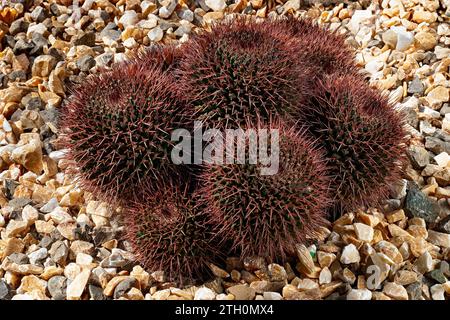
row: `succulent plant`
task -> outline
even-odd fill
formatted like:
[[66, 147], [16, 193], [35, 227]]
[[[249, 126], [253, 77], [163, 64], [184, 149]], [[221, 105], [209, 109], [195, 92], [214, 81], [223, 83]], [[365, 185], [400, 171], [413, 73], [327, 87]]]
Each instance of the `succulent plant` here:
[[[345, 36], [325, 26], [320, 26], [310, 19], [304, 18], [298, 19], [290, 15], [290, 16], [269, 20], [272, 25], [272, 29], [280, 30], [285, 33], [284, 37], [289, 36], [296, 38], [294, 58], [295, 62], [302, 65], [311, 65], [315, 71], [312, 77], [320, 79], [327, 75], [336, 73], [344, 75], [351, 73], [357, 73], [357, 69], [355, 65], [353, 51], [345, 42]], [[312, 78], [307, 80], [311, 81]]]
[[119, 203], [139, 196], [139, 191], [150, 189], [160, 180], [177, 179], [183, 175], [181, 166], [174, 165], [170, 160], [171, 145], [170, 134], [173, 129], [187, 127], [190, 123], [188, 115], [170, 73], [161, 70], [161, 64], [155, 63], [154, 67], [144, 66], [137, 61], [126, 62], [113, 66], [111, 70], [104, 70], [98, 74], [89, 76], [82, 84], [75, 89], [63, 111], [60, 120], [60, 130], [63, 134], [62, 145], [68, 150], [67, 159], [73, 162], [82, 185], [101, 199]]
[[147, 197], [145, 202], [141, 201], [128, 207], [124, 215], [125, 231], [124, 237], [130, 244], [137, 259], [146, 269], [154, 271], [159, 270], [164, 270], [168, 281], [176, 281], [182, 284], [193, 283], [198, 280], [206, 280], [211, 274], [210, 263], [219, 263], [222, 258], [222, 251], [216, 237], [217, 229], [210, 221], [210, 216], [205, 209], [198, 193], [191, 194], [187, 191], [182, 191], [178, 186], [165, 184], [155, 193]]
[[308, 132], [317, 139], [326, 153], [327, 165], [332, 181], [331, 186], [334, 190], [335, 210], [337, 214], [343, 210], [352, 210], [359, 206], [370, 205], [375, 205], [388, 194], [388, 185], [399, 177], [400, 168], [404, 158], [405, 135], [402, 118], [389, 104], [387, 98], [374, 89], [370, 88], [368, 84], [357, 77], [349, 75], [340, 77], [330, 76], [319, 83], [317, 89], [311, 96], [307, 104], [299, 108], [298, 121], [308, 128]]
[[182, 56], [182, 51], [180, 47], [170, 44], [162, 46], [154, 44], [144, 49], [140, 49], [133, 51], [130, 55], [130, 61], [140, 64], [144, 68], [149, 68], [150, 70], [156, 67], [164, 71], [172, 71], [177, 67], [180, 60]]
[[266, 121], [272, 117], [286, 115], [302, 98], [302, 86], [308, 84], [310, 70], [306, 65], [302, 66], [292, 59], [293, 54], [292, 37], [287, 36], [284, 30], [272, 28], [268, 21], [258, 22], [252, 18], [244, 16], [216, 24], [210, 32], [204, 32], [193, 36], [185, 48], [179, 64], [179, 75], [184, 94], [194, 107], [196, 119], [204, 121], [207, 126], [217, 128], [236, 128], [248, 121]]
[[[232, 241], [232, 249], [240, 251], [242, 256], [257, 255], [273, 259], [282, 258], [293, 251], [296, 243], [305, 242], [307, 238], [314, 236], [322, 226], [326, 225], [325, 215], [328, 203], [328, 181], [321, 152], [316, 149], [311, 141], [304, 136], [302, 132], [288, 127], [280, 123], [276, 125], [272, 123], [271, 128], [279, 130], [279, 142], [278, 147], [274, 144], [269, 144], [269, 151], [279, 150], [279, 168], [277, 173], [272, 175], [262, 175], [260, 171], [265, 165], [260, 162], [255, 164], [243, 164], [207, 165], [200, 179], [203, 184], [202, 191], [205, 201], [213, 216], [212, 220], [220, 226], [219, 237]], [[247, 139], [247, 149], [249, 144]]]

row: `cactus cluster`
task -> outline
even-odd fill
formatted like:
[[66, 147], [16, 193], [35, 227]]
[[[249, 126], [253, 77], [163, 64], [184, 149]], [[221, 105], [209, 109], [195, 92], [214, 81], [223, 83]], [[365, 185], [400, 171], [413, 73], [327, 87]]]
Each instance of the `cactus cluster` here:
[[[377, 204], [383, 199], [390, 183], [399, 177], [403, 155], [404, 133], [401, 118], [384, 97], [364, 80], [353, 61], [352, 51], [345, 43], [343, 36], [306, 20], [291, 17], [259, 21], [249, 17], [240, 17], [215, 24], [210, 32], [200, 32], [180, 46], [153, 47], [133, 54], [130, 60], [89, 76], [83, 84], [76, 88], [66, 104], [60, 119], [63, 145], [82, 185], [97, 197], [123, 207], [124, 235], [141, 264], [151, 270], [164, 270], [170, 281], [187, 282], [204, 278], [210, 274], [208, 265], [219, 263], [230, 251], [243, 256], [258, 255], [271, 260], [283, 259], [294, 251], [295, 245], [313, 239], [330, 218], [344, 211]], [[190, 164], [176, 165], [170, 159], [174, 144], [170, 134], [176, 129], [193, 129], [195, 121], [203, 121], [205, 129], [278, 129], [279, 143], [268, 147], [278, 153], [279, 171], [272, 175], [261, 175], [262, 164], [224, 164], [204, 163], [194, 168]]]

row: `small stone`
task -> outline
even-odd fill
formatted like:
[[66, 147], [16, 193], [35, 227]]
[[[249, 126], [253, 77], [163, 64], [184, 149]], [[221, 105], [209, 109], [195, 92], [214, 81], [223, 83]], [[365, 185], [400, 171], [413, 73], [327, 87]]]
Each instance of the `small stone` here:
[[421, 282], [414, 282], [406, 287], [406, 289], [408, 294], [409, 300], [420, 300], [422, 296], [422, 286]]
[[347, 300], [371, 300], [372, 298], [372, 293], [370, 290], [366, 289], [351, 289], [347, 295]]
[[[124, 280], [129, 278], [129, 276], [119, 276], [112, 278], [107, 284], [104, 290], [103, 289], [103, 294], [107, 296], [112, 296], [117, 285]], [[170, 295], [170, 292], [169, 293]]]
[[358, 251], [355, 245], [354, 244], [350, 244], [346, 246], [345, 246], [342, 253], [340, 260], [341, 263], [346, 264], [356, 263], [360, 262], [360, 256]]
[[137, 281], [136, 279], [132, 277], [128, 277], [119, 283], [116, 287], [114, 291], [114, 296], [113, 294], [114, 299], [117, 299], [123, 296], [125, 293], [126, 292], [137, 285]]
[[332, 275], [330, 271], [327, 267], [326, 267], [322, 269], [319, 276], [319, 284], [325, 284], [330, 283], [332, 279]]
[[195, 292], [194, 300], [214, 300], [216, 295], [211, 289], [204, 287], [200, 288]]
[[55, 227], [53, 221], [45, 221], [39, 220], [35, 222], [35, 227], [37, 232], [41, 234], [51, 234], [55, 229]]
[[299, 261], [298, 265], [300, 269], [299, 271], [308, 276], [314, 273], [316, 269], [315, 268], [314, 262], [310, 252], [303, 244], [301, 245], [296, 245], [296, 251]]
[[69, 249], [65, 243], [61, 241], [57, 241], [53, 243], [49, 252], [52, 261], [60, 265], [65, 265], [69, 253]]
[[10, 294], [9, 289], [9, 287], [7, 283], [2, 279], [0, 279], [0, 300], [7, 300]]
[[408, 93], [421, 95], [424, 91], [424, 86], [422, 82], [419, 77], [416, 77], [409, 83], [408, 88]]
[[164, 6], [159, 9], [159, 17], [163, 18], [164, 19], [169, 18], [172, 14], [177, 5], [177, 1], [173, 0], [170, 0], [170, 2], [168, 5]]
[[28, 226], [31, 226], [37, 219], [38, 221], [39, 214], [37, 210], [33, 207], [29, 205], [28, 205], [24, 207], [22, 211], [22, 219], [27, 222]]
[[9, 33], [13, 36], [21, 32], [26, 32], [28, 28], [29, 24], [29, 23], [24, 20], [24, 18], [20, 18], [12, 22], [9, 28]]
[[31, 264], [35, 265], [39, 262], [47, 257], [48, 253], [47, 249], [45, 248], [41, 248], [37, 250], [29, 254], [28, 253], [29, 260]]
[[442, 219], [441, 219], [436, 227], [436, 229], [437, 231], [450, 234], [450, 215], [446, 217]]
[[283, 298], [281, 294], [277, 292], [264, 292], [263, 295], [264, 300], [282, 300], [282, 298]]
[[420, 48], [426, 51], [434, 49], [437, 43], [437, 37], [433, 34], [429, 32], [421, 31], [416, 34], [415, 37], [417, 41]]
[[297, 288], [299, 291], [305, 291], [313, 289], [319, 288], [319, 287], [318, 283], [310, 279], [306, 278], [305, 279], [301, 279], [298, 283]]
[[444, 248], [450, 248], [450, 234], [438, 232], [431, 230], [428, 231], [428, 236], [427, 241], [431, 242], [431, 243]]
[[409, 299], [407, 290], [404, 287], [393, 282], [389, 282], [385, 284], [383, 289], [383, 293], [392, 298], [398, 300], [407, 300]]
[[223, 11], [226, 7], [227, 6], [225, 0], [205, 0], [206, 5], [214, 11]]
[[85, 269], [75, 277], [71, 283], [67, 286], [66, 297], [67, 295], [67, 300], [79, 300], [84, 291], [85, 288], [90, 276], [91, 272], [89, 269]]
[[430, 157], [426, 149], [420, 146], [416, 145], [411, 145], [408, 150], [407, 153], [412, 164], [415, 169], [421, 169], [427, 165], [429, 164], [430, 158]]
[[134, 287], [132, 288], [131, 288], [125, 296], [130, 300], [144, 300], [144, 297], [141, 291], [138, 289]]
[[5, 233], [6, 237], [15, 237], [23, 234], [28, 230], [28, 226], [27, 221], [15, 220], [10, 220], [6, 228]]
[[417, 281], [418, 279], [418, 274], [412, 271], [405, 270], [401, 270], [396, 273], [394, 278], [394, 282], [400, 285], [405, 286], [413, 283]]
[[99, 287], [93, 285], [89, 285], [88, 288], [89, 293], [91, 300], [104, 300], [106, 299], [104, 295], [103, 294], [103, 289]]
[[447, 152], [443, 152], [438, 155], [434, 157], [434, 159], [439, 167], [444, 168], [450, 164], [450, 156]]
[[56, 64], [56, 58], [50, 55], [41, 55], [35, 59], [32, 68], [32, 74], [33, 76], [44, 77], [48, 77], [54, 68]]
[[437, 14], [423, 10], [414, 10], [412, 21], [417, 22], [415, 23], [420, 23], [424, 22], [431, 23], [435, 22], [437, 19]]
[[204, 23], [208, 24], [212, 24], [214, 21], [222, 19], [224, 17], [224, 13], [222, 12], [207, 12], [203, 17], [203, 19]]
[[156, 27], [152, 29], [151, 29], [147, 35], [150, 40], [154, 42], [158, 42], [162, 40], [164, 34], [162, 29], [160, 27]]
[[434, 222], [439, 212], [439, 206], [435, 203], [428, 199], [426, 195], [422, 192], [415, 186], [411, 186], [406, 197], [405, 207], [404, 209], [406, 213], [409, 217], [417, 217], [422, 218], [428, 223]]
[[86, 32], [81, 36], [76, 39], [75, 38], [74, 44], [75, 46], [84, 45], [91, 47], [95, 46], [95, 33], [93, 32]]
[[430, 288], [430, 292], [433, 300], [445, 300], [445, 291], [443, 285], [439, 284], [436, 284]]
[[47, 282], [41, 279], [34, 275], [27, 275], [29, 276], [24, 276], [21, 280], [21, 284], [19, 288], [18, 287], [17, 292], [21, 294], [26, 293], [30, 293], [34, 291], [38, 291], [43, 295], [45, 295], [45, 293], [47, 286]]
[[138, 23], [139, 22], [139, 18], [137, 14], [134, 10], [127, 10], [129, 11], [125, 11], [119, 20], [119, 26], [120, 26], [124, 29], [128, 27], [128, 26], [132, 26]]
[[372, 241], [374, 234], [374, 230], [372, 227], [362, 223], [355, 223], [353, 224], [355, 231], [356, 235], [359, 240], [370, 243]]
[[94, 245], [91, 243], [85, 241], [77, 240], [75, 241], [73, 241], [70, 247], [70, 250], [73, 254], [76, 257], [79, 252], [84, 253], [89, 255], [93, 254], [94, 250]]
[[283, 281], [287, 279], [288, 277], [287, 273], [285, 268], [278, 264], [272, 263], [273, 264], [269, 264], [268, 268], [269, 276], [271, 281]]
[[395, 48], [397, 44], [397, 34], [395, 31], [391, 30], [387, 30], [387, 31], [383, 33], [382, 38], [383, 42], [387, 44], [390, 48]]
[[439, 269], [436, 269], [431, 271], [426, 274], [427, 278], [431, 279], [440, 284], [443, 284], [447, 282], [447, 280], [443, 272]]
[[395, 26], [390, 28], [397, 34], [397, 36], [396, 51], [404, 51], [410, 47], [413, 44], [414, 40], [414, 36], [411, 32], [407, 32], [405, 27], [401, 26]]
[[238, 285], [228, 288], [228, 292], [234, 295], [236, 300], [253, 300], [256, 294], [256, 293], [255, 289], [248, 287], [250, 286], [244, 285]]
[[79, 69], [84, 72], [89, 72], [89, 70], [95, 66], [96, 62], [94, 58], [90, 55], [86, 55], [77, 60], [76, 64]]
[[425, 251], [419, 258], [418, 257], [414, 264], [416, 268], [419, 273], [424, 274], [432, 270], [433, 266], [433, 260], [429, 252]]
[[48, 282], [48, 290], [51, 296], [54, 300], [64, 300], [66, 297], [67, 279], [63, 276], [55, 276], [51, 278], [50, 278]]
[[321, 251], [318, 251], [317, 254], [319, 264], [322, 268], [326, 267], [330, 267], [333, 262], [335, 261], [336, 257], [336, 255], [335, 254]]
[[440, 105], [444, 102], [448, 102], [450, 98], [449, 97], [449, 89], [443, 86], [437, 86], [428, 93], [426, 99], [429, 102], [430, 106]]

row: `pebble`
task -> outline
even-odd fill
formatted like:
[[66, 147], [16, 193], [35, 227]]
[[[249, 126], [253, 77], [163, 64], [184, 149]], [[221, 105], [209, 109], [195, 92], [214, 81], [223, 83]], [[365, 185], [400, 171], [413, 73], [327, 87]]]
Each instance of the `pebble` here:
[[48, 280], [48, 290], [51, 296], [54, 300], [62, 300], [66, 298], [66, 294], [67, 280], [64, 276], [54, 276]]
[[227, 289], [228, 293], [233, 294], [236, 300], [253, 300], [256, 294], [256, 290], [246, 285], [237, 285], [229, 288]]
[[195, 292], [194, 300], [214, 300], [216, 295], [211, 289], [204, 287], [200, 288]]
[[386, 295], [394, 299], [399, 300], [407, 300], [409, 299], [407, 290], [401, 285], [399, 285], [393, 282], [389, 282], [384, 285], [383, 292]]
[[445, 295], [444, 297], [445, 292], [444, 287], [440, 284], [436, 284], [430, 288], [430, 292], [433, 300], [445, 300]]
[[113, 296], [115, 300], [123, 296], [129, 290], [137, 285], [137, 281], [136, 279], [132, 277], [127, 277], [129, 278], [125, 279], [122, 281], [115, 287]]
[[404, 209], [406, 214], [410, 217], [417, 217], [422, 218], [428, 223], [434, 222], [438, 214], [439, 210], [438, 205], [430, 200], [427, 196], [416, 187], [412, 186], [408, 192], [406, 198], [405, 206]]
[[158, 42], [162, 40], [164, 34], [162, 29], [160, 27], [156, 27], [151, 30], [150, 31], [147, 36], [148, 36], [150, 40], [154, 42]]
[[355, 223], [353, 224], [356, 235], [359, 240], [370, 243], [373, 239], [374, 234], [374, 230], [372, 227], [362, 223]]
[[419, 273], [424, 274], [432, 270], [433, 266], [433, 260], [429, 252], [424, 252], [415, 262], [414, 264], [416, 268]]
[[351, 289], [347, 295], [347, 300], [371, 300], [372, 298], [372, 293], [370, 290], [366, 289]]
[[331, 282], [332, 280], [332, 275], [330, 271], [327, 267], [326, 267], [322, 269], [319, 276], [319, 284], [327, 284]]
[[89, 269], [85, 269], [79, 273], [67, 287], [66, 296], [67, 296], [67, 300], [79, 300], [81, 297], [88, 281], [90, 276], [91, 272]]
[[263, 295], [264, 300], [282, 300], [282, 298], [283, 298], [281, 294], [277, 292], [264, 292]]
[[225, 0], [205, 0], [206, 5], [214, 11], [223, 11], [226, 7], [227, 6]]
[[340, 258], [340, 262], [344, 264], [348, 264], [361, 262], [360, 261], [360, 257], [359, 253], [357, 249], [354, 244], [350, 244], [346, 246], [345, 246], [342, 252], [342, 254]]
[[9, 289], [9, 287], [7, 283], [2, 279], [0, 279], [0, 300], [7, 300], [10, 294]]
[[138, 23], [139, 22], [139, 18], [137, 14], [134, 10], [128, 10], [130, 11], [125, 11], [119, 20], [119, 26], [122, 26], [123, 29], [127, 28], [128, 26], [132, 26]]
[[428, 236], [427, 241], [429, 241], [431, 243], [444, 248], [450, 248], [450, 234], [446, 233], [436, 232], [438, 231], [429, 230], [428, 232]]

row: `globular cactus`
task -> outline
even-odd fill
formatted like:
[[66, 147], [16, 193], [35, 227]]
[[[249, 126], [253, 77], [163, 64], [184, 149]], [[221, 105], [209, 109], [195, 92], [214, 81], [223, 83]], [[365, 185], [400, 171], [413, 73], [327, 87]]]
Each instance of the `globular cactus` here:
[[240, 17], [233, 20], [219, 23], [213, 27], [211, 32], [204, 32], [193, 36], [185, 48], [179, 64], [179, 78], [185, 95], [192, 104], [195, 112], [196, 119], [204, 121], [208, 127], [219, 128], [236, 128], [242, 125], [247, 121], [266, 121], [271, 117], [287, 115], [301, 99], [303, 90], [302, 86], [308, 84], [310, 69], [306, 66], [302, 66], [292, 59], [294, 49], [291, 38], [282, 30], [271, 28], [271, 24], [267, 21], [259, 22], [249, 17]]
[[293, 45], [296, 49], [293, 58], [295, 62], [301, 65], [310, 65], [315, 71], [308, 80], [311, 82], [314, 79], [321, 79], [325, 76], [332, 74], [339, 74], [343, 75], [352, 73], [356, 74], [358, 70], [355, 64], [353, 50], [345, 43], [345, 36], [336, 31], [332, 31], [329, 27], [319, 25], [310, 19], [298, 19], [290, 15], [291, 16], [283, 17], [278, 19], [270, 20], [273, 29], [283, 31], [286, 36], [292, 37], [297, 41]]
[[307, 127], [310, 134], [316, 138], [326, 152], [327, 164], [332, 180], [331, 186], [334, 191], [335, 215], [344, 210], [352, 210], [360, 206], [369, 205], [377, 205], [379, 201], [388, 195], [389, 184], [398, 178], [404, 153], [405, 134], [402, 118], [388, 103], [387, 99], [359, 78], [350, 75], [340, 77], [330, 76], [319, 83], [317, 89], [311, 96], [308, 103], [299, 109], [298, 121]]
[[[254, 164], [228, 164], [220, 165], [210, 164], [205, 166], [205, 170], [199, 179], [203, 184], [202, 190], [207, 206], [212, 212], [213, 220], [220, 228], [219, 237], [231, 241], [233, 249], [240, 251], [242, 257], [253, 255], [264, 256], [271, 260], [284, 257], [294, 252], [295, 244], [301, 243], [316, 235], [321, 226], [326, 226], [326, 209], [329, 203], [328, 198], [328, 181], [321, 152], [316, 149], [311, 141], [296, 129], [287, 129], [286, 125], [281, 124], [275, 125], [271, 124], [273, 129], [278, 129], [279, 139], [278, 148], [271, 138], [275, 136], [270, 134], [268, 151], [279, 150], [279, 168], [277, 173], [272, 175], [262, 175], [260, 170], [267, 165], [260, 163]], [[249, 144], [247, 139], [247, 149]]]
[[210, 263], [219, 263], [223, 257], [220, 242], [216, 237], [217, 227], [210, 222], [210, 216], [205, 209], [198, 193], [191, 194], [187, 191], [183, 191], [178, 186], [164, 184], [157, 193], [152, 194], [134, 205], [130, 204], [123, 214], [125, 229], [124, 237], [130, 244], [137, 259], [143, 267], [150, 271], [164, 270], [168, 281], [176, 281], [183, 285], [195, 282], [199, 280], [206, 280], [211, 274], [209, 267]]
[[186, 128], [191, 122], [171, 74], [162, 70], [163, 63], [155, 63], [159, 60], [155, 57], [154, 66], [144, 65], [136, 60], [121, 63], [88, 78], [79, 87], [75, 88], [62, 113], [60, 120], [61, 144], [68, 150], [66, 158], [74, 163], [79, 180], [83, 187], [101, 199], [118, 203], [138, 197], [140, 190], [152, 189], [155, 184], [162, 180], [179, 179], [183, 174], [181, 166], [174, 165], [169, 158], [172, 147], [171, 131], [178, 128]]

